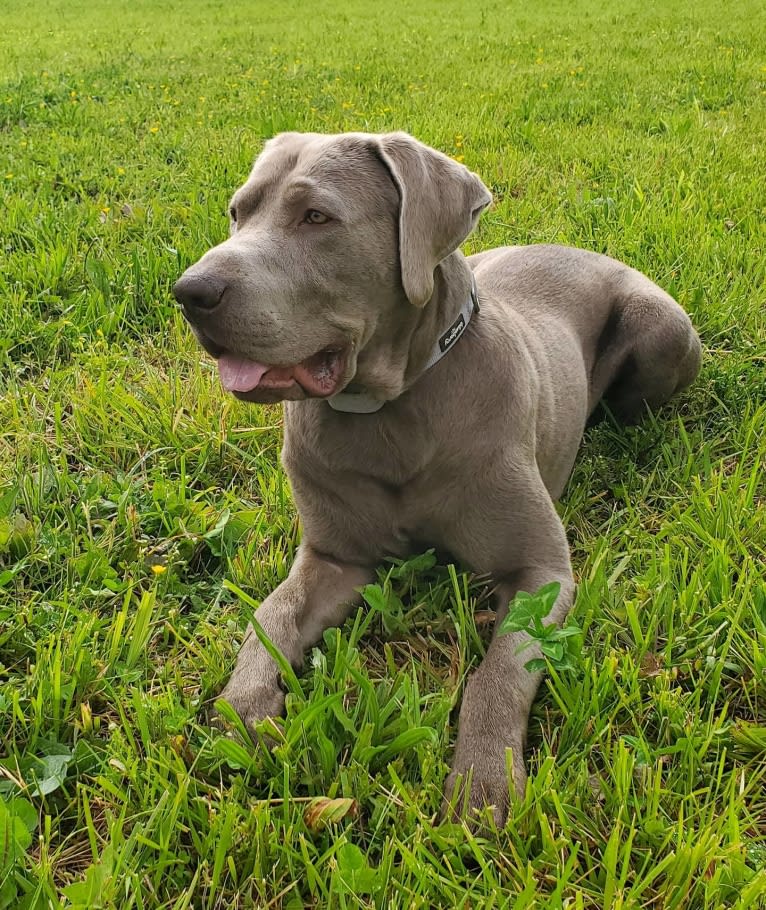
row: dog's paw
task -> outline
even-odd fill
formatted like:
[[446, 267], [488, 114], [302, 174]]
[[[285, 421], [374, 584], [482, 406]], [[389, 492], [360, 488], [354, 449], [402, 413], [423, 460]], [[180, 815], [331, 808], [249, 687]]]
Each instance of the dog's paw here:
[[465, 772], [452, 771], [445, 782], [445, 793], [440, 814], [444, 821], [460, 822], [465, 821], [474, 831], [485, 827], [488, 809], [497, 828], [503, 827], [507, 819], [509, 804], [509, 795], [507, 782], [504, 776], [492, 778], [473, 774], [471, 769]]
[[[285, 701], [285, 694], [278, 685], [270, 686], [264, 685], [246, 686], [233, 679], [226, 686], [219, 697], [227, 702], [234, 710], [242, 721], [250, 736], [256, 741], [255, 726], [265, 719], [279, 717], [284, 713]], [[220, 715], [216, 712], [218, 725], [222, 724]]]
[[[493, 761], [488, 755], [462, 758], [458, 753], [455, 757], [452, 770], [445, 783], [441, 815], [444, 821], [466, 821], [473, 830], [485, 828], [489, 808], [496, 828], [502, 828], [506, 823], [512, 797], [503, 750]], [[523, 796], [526, 786], [526, 773], [520, 751], [513, 749], [513, 788], [516, 795]]]

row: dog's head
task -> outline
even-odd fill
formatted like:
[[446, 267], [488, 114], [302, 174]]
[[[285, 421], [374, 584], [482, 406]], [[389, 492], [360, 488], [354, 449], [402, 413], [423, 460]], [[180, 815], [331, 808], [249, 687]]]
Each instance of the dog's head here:
[[209, 251], [180, 277], [172, 289], [202, 346], [217, 359], [222, 385], [241, 399], [260, 402], [331, 396], [346, 387], [356, 375], [358, 360], [372, 340], [396, 330], [398, 313], [426, 305], [433, 295], [435, 267], [465, 239], [492, 198], [478, 177], [465, 167], [403, 133], [378, 135], [355, 133], [333, 135], [285, 133], [267, 142], [246, 183], [235, 193], [230, 205], [231, 237]]

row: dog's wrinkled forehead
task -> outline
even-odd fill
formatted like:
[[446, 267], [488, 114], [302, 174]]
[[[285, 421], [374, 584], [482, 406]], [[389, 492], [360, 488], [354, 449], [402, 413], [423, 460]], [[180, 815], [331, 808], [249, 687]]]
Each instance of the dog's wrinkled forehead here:
[[288, 191], [335, 191], [335, 202], [348, 211], [338, 214], [349, 214], [356, 201], [370, 200], [370, 194], [378, 200], [397, 203], [398, 195], [387, 171], [381, 164], [369, 137], [358, 134], [346, 134], [331, 136], [308, 133], [284, 133], [268, 141], [256, 160], [247, 182], [235, 192], [231, 205], [248, 211]]

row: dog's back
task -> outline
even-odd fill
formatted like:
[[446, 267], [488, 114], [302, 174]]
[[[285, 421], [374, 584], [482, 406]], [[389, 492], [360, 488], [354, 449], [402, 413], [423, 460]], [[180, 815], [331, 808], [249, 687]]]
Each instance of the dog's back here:
[[625, 420], [634, 420], [648, 407], [656, 408], [693, 381], [700, 367], [701, 351], [700, 341], [686, 313], [671, 296], [641, 273], [614, 259], [591, 251], [555, 245], [500, 247], [468, 258], [481, 287], [519, 312], [526, 324], [530, 325], [550, 347], [561, 333], [576, 339], [588, 380], [588, 411], [589, 415], [603, 398], [613, 412]]

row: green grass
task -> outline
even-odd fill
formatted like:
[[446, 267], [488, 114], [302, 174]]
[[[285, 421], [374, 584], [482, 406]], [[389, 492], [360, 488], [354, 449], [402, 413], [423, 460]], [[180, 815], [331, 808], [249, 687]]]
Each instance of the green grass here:
[[[457, 3], [428, 0], [214, 4], [203, 0], [31, 4], [6, 0], [0, 41], [0, 798], [0, 908], [490, 907], [701, 908], [766, 906], [766, 209], [766, 17], [760, 2]], [[280, 409], [245, 407], [224, 396], [172, 303], [168, 288], [183, 268], [226, 233], [225, 204], [266, 137], [281, 130], [406, 130], [466, 162], [490, 185], [497, 201], [466, 248], [551, 240], [605, 251], [641, 269], [680, 299], [701, 333], [707, 351], [700, 380], [681, 399], [635, 429], [603, 424], [589, 432], [562, 506], [580, 587], [573, 617], [586, 633], [575, 671], [547, 678], [530, 721], [530, 785], [504, 830], [487, 839], [436, 821], [464, 675], [480, 659], [490, 623], [482, 584], [449, 567], [384, 565], [373, 605], [327, 635], [290, 688], [287, 717], [273, 754], [206, 726], [204, 712], [226, 681], [248, 613], [287, 573], [300, 534], [279, 460]]]

